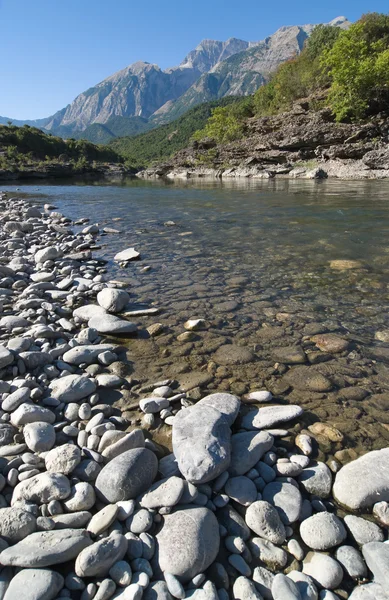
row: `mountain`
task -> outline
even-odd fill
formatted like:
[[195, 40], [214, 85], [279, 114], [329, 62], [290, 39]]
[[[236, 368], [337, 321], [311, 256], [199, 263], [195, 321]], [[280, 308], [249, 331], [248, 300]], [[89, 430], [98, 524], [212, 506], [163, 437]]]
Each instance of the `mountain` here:
[[[252, 42], [231, 38], [226, 41], [204, 40], [186, 56], [179, 66], [163, 70], [157, 65], [139, 61], [121, 70], [77, 96], [73, 102], [50, 117], [36, 121], [18, 121], [17, 125], [25, 123], [41, 127], [63, 137], [79, 136], [79, 132], [86, 131], [85, 135], [106, 140], [113, 132], [107, 124], [114, 117], [128, 118], [139, 117], [148, 120], [154, 127], [178, 117], [190, 108], [202, 102], [218, 99], [226, 96], [250, 94], [257, 89], [280, 63], [300, 53], [306, 39], [313, 29], [312, 25], [282, 27], [272, 35], [259, 42]], [[350, 24], [345, 17], [339, 17], [329, 23], [335, 26], [346, 27]], [[94, 127], [92, 132], [87, 128], [96, 124], [107, 126], [109, 131], [101, 127]], [[8, 118], [0, 118], [0, 122], [7, 122]]]

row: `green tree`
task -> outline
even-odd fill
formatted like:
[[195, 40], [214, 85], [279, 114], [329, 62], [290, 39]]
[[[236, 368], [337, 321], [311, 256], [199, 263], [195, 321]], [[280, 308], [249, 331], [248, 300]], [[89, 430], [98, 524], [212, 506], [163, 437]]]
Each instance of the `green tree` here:
[[193, 139], [198, 140], [206, 138], [210, 138], [214, 140], [218, 143], [226, 143], [241, 138], [244, 132], [244, 125], [242, 120], [235, 114], [233, 114], [229, 107], [216, 107], [213, 111], [204, 128], [194, 134]]
[[328, 70], [331, 81], [329, 103], [338, 121], [346, 119], [360, 119], [371, 111], [375, 112], [383, 108], [387, 108], [389, 96], [389, 15], [370, 13], [363, 17], [340, 35], [331, 49], [324, 52], [322, 58], [322, 67]]

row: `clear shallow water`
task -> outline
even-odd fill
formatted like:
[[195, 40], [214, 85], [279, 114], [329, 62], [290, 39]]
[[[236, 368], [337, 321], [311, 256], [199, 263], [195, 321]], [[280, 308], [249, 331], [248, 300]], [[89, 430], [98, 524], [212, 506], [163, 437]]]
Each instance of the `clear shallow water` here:
[[[389, 328], [389, 182], [281, 181], [266, 182], [230, 182], [207, 181], [168, 184], [138, 181], [115, 185], [51, 185], [43, 184], [0, 186], [5, 190], [37, 194], [37, 199], [54, 203], [62, 213], [74, 219], [88, 217], [94, 222], [122, 230], [120, 235], [111, 234], [101, 238], [102, 248], [95, 254], [111, 260], [118, 250], [133, 246], [142, 253], [142, 261], [133, 263], [125, 271], [110, 262], [110, 271], [114, 277], [126, 280], [135, 304], [162, 308], [159, 316], [139, 319], [144, 327], [158, 321], [167, 327], [165, 334], [151, 340], [145, 336], [129, 342], [129, 356], [134, 362], [135, 375], [143, 379], [174, 377], [180, 380], [197, 376], [206, 381], [207, 390], [225, 389], [239, 394], [265, 386], [286, 401], [305, 405], [307, 426], [318, 418], [336, 426], [345, 436], [343, 444], [320, 441], [321, 451], [330, 456], [343, 447], [359, 450], [388, 445], [389, 435], [389, 344], [375, 340], [375, 333]], [[309, 337], [319, 331], [336, 332], [350, 341], [350, 354], [322, 357]], [[309, 357], [306, 364], [286, 367], [277, 360], [277, 348], [302, 346]], [[211, 326], [192, 341], [177, 341], [177, 336], [184, 331], [183, 324], [188, 317], [205, 317]], [[324, 394], [307, 388], [305, 381], [308, 371], [322, 374], [331, 381], [332, 389]], [[363, 268], [344, 271], [330, 269], [330, 261], [339, 259], [360, 260]], [[241, 347], [252, 352], [252, 359], [242, 364]], [[228, 360], [218, 348], [227, 344], [232, 346]], [[289, 367], [293, 370], [296, 382], [291, 385]], [[145, 264], [152, 267], [147, 273], [140, 271]], [[163, 225], [172, 220], [175, 226]]]

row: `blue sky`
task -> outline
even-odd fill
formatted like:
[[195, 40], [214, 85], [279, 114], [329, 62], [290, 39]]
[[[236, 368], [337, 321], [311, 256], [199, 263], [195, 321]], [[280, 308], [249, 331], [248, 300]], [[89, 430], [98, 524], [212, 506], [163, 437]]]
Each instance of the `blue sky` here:
[[351, 20], [355, 20], [363, 13], [369, 11], [388, 12], [388, 1], [333, 0], [309, 3], [305, 0], [266, 2], [258, 0], [196, 0], [149, 0], [142, 2], [131, 0], [0, 0], [0, 115], [20, 119], [45, 118], [68, 104], [79, 93], [136, 60], [143, 60], [158, 64], [163, 68], [175, 65], [204, 38], [223, 39], [234, 37], [252, 41], [262, 39], [284, 25], [326, 22], [339, 15], [345, 15]]

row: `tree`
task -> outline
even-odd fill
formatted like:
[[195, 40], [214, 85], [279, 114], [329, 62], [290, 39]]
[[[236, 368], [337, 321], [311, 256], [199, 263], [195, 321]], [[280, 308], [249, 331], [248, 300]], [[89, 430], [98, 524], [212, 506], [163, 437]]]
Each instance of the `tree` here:
[[196, 132], [192, 139], [200, 140], [206, 138], [211, 138], [220, 143], [227, 143], [242, 137], [244, 130], [244, 125], [241, 119], [233, 113], [228, 106], [226, 107], [218, 107], [213, 110], [211, 116], [202, 130]]
[[389, 90], [389, 15], [371, 13], [364, 16], [347, 30], [342, 32], [331, 49], [324, 51], [321, 61], [323, 68], [327, 69], [331, 80], [329, 103], [338, 121], [346, 119], [360, 119], [371, 111], [375, 112], [388, 106]]

